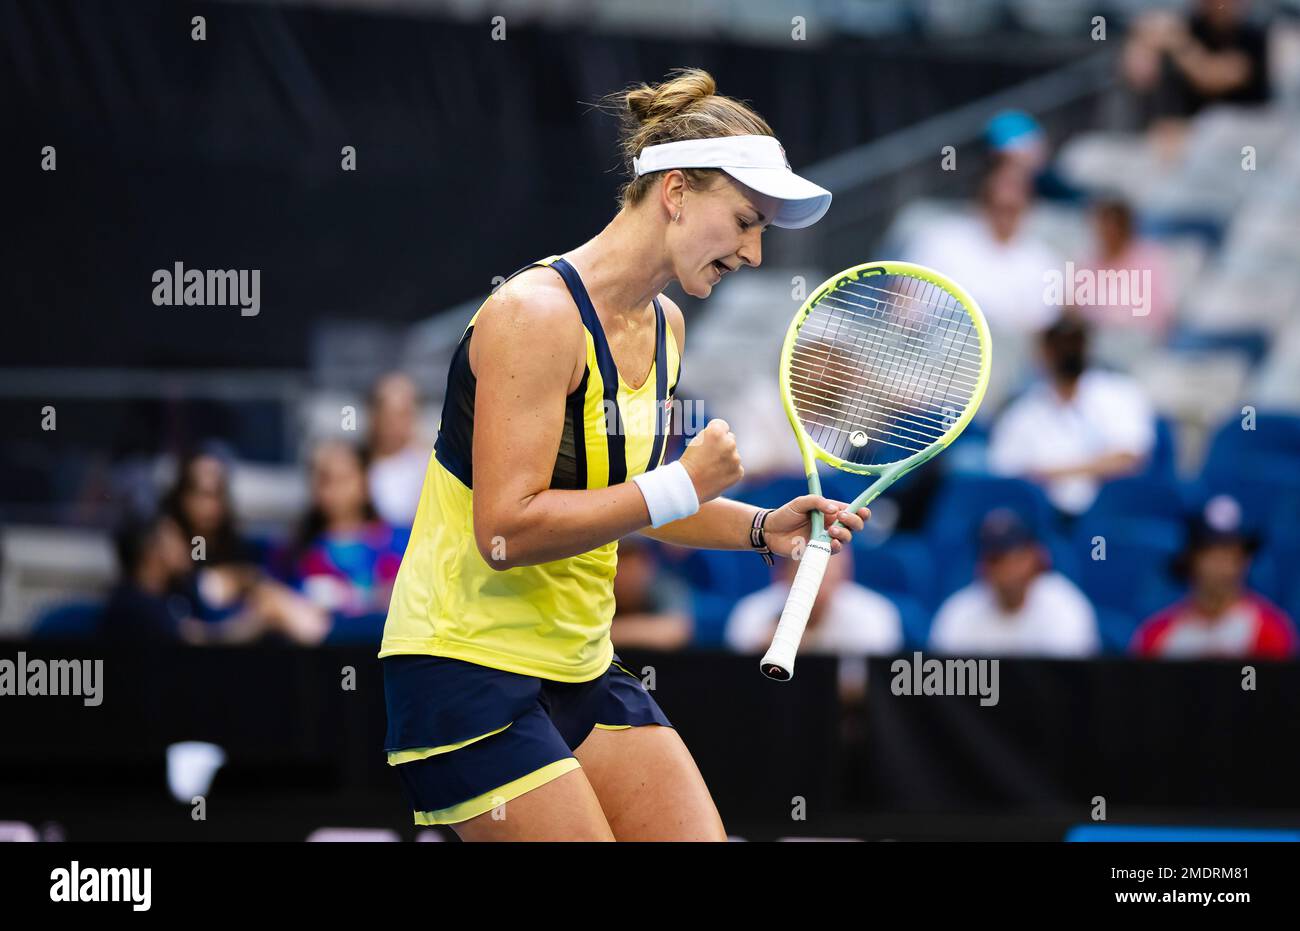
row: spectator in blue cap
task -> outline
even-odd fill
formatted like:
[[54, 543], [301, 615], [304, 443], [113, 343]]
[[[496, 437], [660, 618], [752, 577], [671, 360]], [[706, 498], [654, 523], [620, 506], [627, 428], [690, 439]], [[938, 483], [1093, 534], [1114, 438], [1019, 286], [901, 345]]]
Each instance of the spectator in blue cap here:
[[1076, 203], [1084, 198], [1084, 192], [1061, 177], [1052, 164], [1050, 148], [1045, 132], [1033, 116], [1021, 110], [1004, 110], [994, 115], [985, 126], [984, 137], [991, 154], [996, 158], [1008, 159], [1023, 168], [1032, 179], [1035, 193], [1048, 200]]
[[1064, 576], [1051, 570], [1047, 552], [1030, 526], [1011, 509], [996, 509], [985, 516], [978, 533], [979, 556], [976, 581], [947, 598], [938, 611], [931, 631], [930, 649], [953, 655], [1082, 657], [1094, 654], [1100, 649], [1094, 612], [1085, 595]]

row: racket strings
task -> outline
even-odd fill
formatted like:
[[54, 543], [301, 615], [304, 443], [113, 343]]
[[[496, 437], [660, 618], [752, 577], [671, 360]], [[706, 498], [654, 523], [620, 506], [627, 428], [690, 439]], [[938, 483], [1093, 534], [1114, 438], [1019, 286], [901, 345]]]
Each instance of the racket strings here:
[[[848, 300], [845, 295], [833, 292], [823, 297], [823, 301], [830, 301], [847, 312], [857, 312], [867, 321], [878, 319], [874, 312], [881, 306], [895, 307], [892, 303], [870, 304]], [[902, 323], [898, 323], [893, 328], [897, 336], [897, 341], [904, 349], [925, 348], [932, 334], [916, 327], [909, 327]], [[954, 355], [954, 362], [978, 370], [980, 359], [977, 351], [968, 355], [959, 352]], [[876, 301], [875, 297], [868, 300]]]
[[[969, 335], [974, 333], [974, 326], [958, 303], [956, 309], [957, 317], [949, 317], [947, 321], [941, 321], [938, 331], [933, 329], [929, 332], [894, 322], [893, 330], [901, 335], [899, 339], [905, 349], [915, 353], [927, 351], [929, 342], [937, 331], [946, 336]], [[951, 344], [942, 348], [948, 351], [948, 360], [955, 371], [968, 375], [973, 381], [978, 379], [981, 360], [978, 350], [978, 342], [968, 354], [963, 343], [959, 348]], [[851, 308], [862, 308], [868, 321], [879, 320], [878, 315], [874, 313], [881, 306], [887, 306], [900, 312], [906, 311], [900, 304], [873, 298], [877, 306], [851, 302], [833, 293], [826, 298], [837, 301], [837, 305], [847, 310]], [[939, 293], [952, 300], [950, 296], [940, 290]], [[944, 326], [955, 322], [958, 326]], [[868, 290], [877, 291], [882, 289], [871, 288]]]
[[938, 381], [939, 369], [924, 364], [925, 360], [915, 347], [889, 354], [881, 345], [878, 333], [844, 326], [844, 319], [836, 319], [826, 335], [847, 344], [856, 357], [873, 357], [876, 365], [856, 372], [832, 354], [818, 372], [826, 385], [819, 391], [813, 378], [803, 379], [809, 383], [800, 387], [809, 406], [818, 408], [820, 422], [826, 425], [826, 416], [843, 418], [852, 411], [851, 419], [885, 429], [886, 434], [910, 441], [917, 449], [928, 445], [944, 433], [953, 419], [957, 404], [950, 404], [948, 411], [934, 401], [942, 401], [954, 395], [951, 385], [941, 386]]
[[[943, 435], [953, 420], [958, 406], [951, 402], [946, 411], [941, 404], [931, 403], [954, 395], [950, 384], [946, 389], [938, 383], [940, 369], [925, 364], [925, 350], [918, 349], [916, 343], [905, 340], [902, 347], [890, 352], [877, 330], [847, 325], [843, 315], [827, 317], [824, 336], [840, 342], [841, 353], [813, 353], [814, 365], [819, 354], [825, 357], [818, 373], [828, 386], [818, 391], [815, 378], [804, 378], [807, 383], [799, 386], [814, 425], [841, 435], [822, 438], [843, 453], [862, 446], [866, 437], [907, 454], [921, 450]], [[842, 359], [845, 346], [856, 358], [872, 358], [875, 364], [856, 371]], [[927, 353], [938, 356], [951, 349], [941, 342]], [[903, 458], [893, 454], [875, 460]], [[863, 457], [848, 455], [841, 458], [859, 459]], [[849, 448], [844, 445], [845, 435], [849, 438]], [[804, 375], [814, 374], [805, 368]]]
[[[908, 367], [915, 375], [926, 369], [924, 356], [937, 354], [946, 354], [945, 367], [959, 384], [963, 375], [972, 387], [978, 379], [978, 368], [972, 370], [969, 364], [963, 364], [962, 360], [970, 358], [962, 349], [955, 348], [956, 343], [935, 347], [926, 345], [908, 335], [894, 341], [899, 345], [889, 346], [882, 343], [879, 330], [869, 327], [866, 331], [858, 334], [860, 345], [855, 347], [857, 354], [873, 353], [878, 356], [878, 363], [882, 366], [889, 366], [896, 370]], [[831, 338], [841, 339], [846, 337], [838, 331], [843, 318], [835, 318], [837, 332]], [[835, 306], [847, 313], [851, 313], [842, 301], [836, 301]], [[924, 386], [926, 394], [932, 393], [935, 385], [928, 384]], [[936, 373], [942, 369], [932, 365], [930, 369]], [[899, 327], [898, 330], [906, 329], [916, 332], [915, 328]], [[875, 319], [867, 317], [868, 325]]]
[[920, 452], [942, 437], [972, 402], [978, 386], [982, 361], [978, 329], [961, 302], [936, 284], [908, 276], [888, 275], [834, 287], [809, 311], [797, 335], [789, 363], [789, 383], [796, 413], [811, 438], [829, 453], [847, 461], [863, 464], [886, 464]]

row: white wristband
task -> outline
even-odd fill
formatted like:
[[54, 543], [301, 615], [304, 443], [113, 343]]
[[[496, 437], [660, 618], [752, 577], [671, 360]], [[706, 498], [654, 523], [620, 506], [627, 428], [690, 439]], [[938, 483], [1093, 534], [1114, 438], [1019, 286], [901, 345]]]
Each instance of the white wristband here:
[[679, 460], [633, 477], [633, 481], [639, 488], [646, 502], [651, 520], [651, 526], [657, 528], [665, 524], [690, 516], [699, 510], [700, 504], [692, 481], [683, 464]]

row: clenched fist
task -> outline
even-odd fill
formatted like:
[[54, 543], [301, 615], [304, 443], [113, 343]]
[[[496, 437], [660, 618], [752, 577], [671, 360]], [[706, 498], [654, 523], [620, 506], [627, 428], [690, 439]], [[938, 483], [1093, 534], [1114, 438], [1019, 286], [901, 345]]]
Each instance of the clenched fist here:
[[702, 504], [717, 497], [743, 477], [744, 472], [736, 446], [735, 437], [725, 420], [713, 419], [688, 445], [680, 460], [693, 481], [698, 499]]

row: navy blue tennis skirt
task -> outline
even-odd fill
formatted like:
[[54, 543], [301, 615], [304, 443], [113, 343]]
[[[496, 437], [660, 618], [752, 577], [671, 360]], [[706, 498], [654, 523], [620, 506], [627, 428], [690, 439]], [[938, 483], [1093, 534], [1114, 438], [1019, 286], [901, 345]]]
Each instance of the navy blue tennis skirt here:
[[564, 683], [500, 670], [450, 658], [424, 655], [396, 655], [382, 659], [388, 716], [385, 750], [400, 778], [417, 824], [452, 824], [481, 815], [580, 766], [572, 753], [594, 729], [620, 729], [654, 724], [672, 726], [640, 680], [622, 666], [617, 656], [603, 675], [587, 682]]

